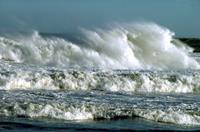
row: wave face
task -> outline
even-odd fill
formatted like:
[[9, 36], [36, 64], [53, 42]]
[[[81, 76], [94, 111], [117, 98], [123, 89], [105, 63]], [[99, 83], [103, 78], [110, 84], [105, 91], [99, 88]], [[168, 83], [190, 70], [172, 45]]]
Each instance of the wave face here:
[[175, 69], [197, 69], [200, 67], [198, 63], [193, 58], [189, 57], [188, 53], [191, 52], [191, 48], [188, 47], [174, 39], [173, 38], [174, 33], [167, 29], [152, 23], [146, 23], [142, 24], [129, 24], [121, 26], [115, 26], [109, 29], [98, 29], [94, 31], [82, 29], [83, 36], [81, 43], [76, 43], [57, 37], [45, 37], [41, 36], [38, 32], [34, 32], [31, 36], [19, 36], [14, 38], [10, 37], [9, 38], [1, 37], [0, 42], [1, 49], [0, 50], [0, 58], [4, 60], [8, 60], [13, 61], [19, 63], [26, 63], [31, 64], [51, 66], [61, 67], [86, 68], [115, 69], [154, 69], [158, 70]]

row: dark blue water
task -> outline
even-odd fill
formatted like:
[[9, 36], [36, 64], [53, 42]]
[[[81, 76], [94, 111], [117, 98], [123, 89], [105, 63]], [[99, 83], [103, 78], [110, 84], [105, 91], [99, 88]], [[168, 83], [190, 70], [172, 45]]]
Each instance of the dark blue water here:
[[38, 121], [30, 120], [25, 120], [22, 118], [15, 118], [15, 120], [8, 118], [2, 118], [0, 122], [0, 130], [3, 131], [54, 131], [167, 131], [197, 131], [200, 129], [197, 127], [183, 127], [170, 124], [156, 123], [151, 121], [147, 121], [143, 119], [139, 118], [127, 119], [112, 120], [108, 120], [90, 121], [91, 120], [85, 121], [79, 121], [81, 122], [75, 121], [44, 121], [36, 120]]

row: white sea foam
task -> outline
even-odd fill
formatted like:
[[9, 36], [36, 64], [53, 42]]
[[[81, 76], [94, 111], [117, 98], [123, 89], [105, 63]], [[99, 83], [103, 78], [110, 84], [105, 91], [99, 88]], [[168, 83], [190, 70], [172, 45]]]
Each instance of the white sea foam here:
[[[82, 43], [71, 42], [57, 37], [43, 37], [36, 32], [30, 36], [15, 36], [15, 38], [10, 38], [0, 37], [0, 115], [4, 116], [36, 118], [37, 119], [46, 118], [66, 120], [80, 120], [111, 119], [129, 117], [140, 117], [158, 122], [171, 123], [185, 125], [200, 125], [199, 106], [199, 98], [194, 95], [186, 94], [173, 94], [176, 93], [194, 93], [198, 95], [200, 92], [200, 78], [199, 65], [197, 61], [188, 55], [193, 50], [177, 40], [173, 39], [173, 33], [167, 29], [151, 23], [145, 23], [141, 24], [134, 24], [115, 26], [109, 29], [98, 29], [94, 31], [82, 29], [84, 35]], [[147, 93], [156, 93], [154, 94], [145, 94]]]
[[[109, 71], [105, 72], [101, 71], [92, 71], [70, 70], [55, 70], [47, 69], [43, 68], [42, 70], [34, 71], [32, 66], [33, 71], [20, 69], [22, 67], [19, 66], [12, 68], [12, 66], [6, 70], [6, 65], [2, 65], [0, 75], [0, 89], [7, 90], [36, 90], [40, 89], [53, 90], [72, 90], [77, 91], [82, 90], [86, 91], [97, 90], [113, 91], [118, 92], [135, 93], [139, 92], [144, 93], [156, 92], [154, 93], [200, 93], [200, 75], [199, 71], [195, 71], [186, 73], [176, 72], [156, 72], [128, 71]], [[14, 69], [14, 71], [11, 70]]]
[[200, 125], [200, 116], [198, 115], [194, 115], [186, 113], [182, 111], [175, 111], [170, 109], [168, 110], [162, 111], [164, 110], [151, 110], [145, 109], [145, 110], [140, 109], [136, 109], [135, 111], [134, 109], [136, 116], [137, 114], [140, 118], [141, 117], [158, 122], [173, 123], [173, 124], [186, 125], [192, 125], [192, 126], [196, 125]]
[[155, 69], [159, 70], [170, 69], [199, 69], [199, 64], [193, 58], [189, 57], [188, 53], [192, 50], [180, 42], [173, 41], [173, 33], [167, 29], [152, 23], [144, 23], [142, 24], [134, 24], [115, 26], [110, 29], [98, 29], [94, 31], [87, 30], [83, 30], [84, 37], [82, 38], [83, 42], [78, 44], [59, 38], [44, 38], [36, 32], [30, 36], [22, 37], [15, 38], [16, 41], [0, 37], [0, 58], [6, 60], [11, 60], [15, 62], [22, 63], [28, 63], [40, 65], [72, 67], [76, 67], [80, 68], [85, 67], [91, 68], [112, 69]]
[[40, 104], [34, 104], [32, 103], [24, 105], [26, 106], [25, 109], [17, 103], [15, 103], [15, 104], [13, 107], [13, 111], [7, 110], [9, 109], [4, 109], [2, 113], [1, 111], [1, 116], [2, 114], [4, 115], [11, 116], [11, 112], [14, 115], [20, 116], [24, 116], [32, 118], [51, 118], [55, 119], [70, 120], [86, 120], [93, 119], [93, 117], [92, 113], [85, 111], [85, 109], [84, 107], [78, 108], [72, 108], [74, 107], [66, 108], [66, 109], [63, 107], [57, 104], [53, 105], [48, 104], [44, 105]]
[[[141, 106], [138, 105], [138, 107], [136, 103], [135, 106], [126, 108], [127, 106], [123, 108], [119, 106], [113, 107], [112, 105], [106, 104], [102, 104], [100, 107], [99, 105], [94, 103], [89, 105], [90, 104], [82, 104], [81, 106], [77, 104], [72, 105], [68, 105], [60, 103], [53, 103], [49, 104], [43, 103], [37, 102], [39, 103], [28, 103], [26, 100], [24, 103], [20, 102], [13, 103], [7, 104], [0, 108], [0, 115], [3, 116], [20, 116], [39, 119], [44, 118], [50, 119], [69, 120], [85, 120], [106, 119], [113, 119], [119, 117], [123, 118], [124, 117], [135, 117], [135, 116], [158, 122], [171, 123], [175, 124], [192, 126], [196, 125], [200, 126], [200, 117], [199, 115], [194, 113], [192, 114], [188, 112], [184, 112], [183, 110], [175, 110], [171, 108], [167, 109], [152, 109], [151, 107], [147, 108], [148, 104], [146, 104], [147, 109], [136, 108]], [[153, 104], [151, 105], [155, 107]]]

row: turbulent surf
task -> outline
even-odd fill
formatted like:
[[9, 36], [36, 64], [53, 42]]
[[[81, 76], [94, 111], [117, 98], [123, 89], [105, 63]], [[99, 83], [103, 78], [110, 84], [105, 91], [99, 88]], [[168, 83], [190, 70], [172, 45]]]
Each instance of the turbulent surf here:
[[85, 67], [89, 68], [112, 69], [129, 69], [133, 70], [138, 69], [160, 70], [173, 69], [199, 69], [199, 64], [195, 60], [187, 55], [193, 50], [172, 37], [174, 33], [167, 29], [159, 26], [155, 24], [129, 24], [121, 26], [115, 26], [109, 29], [97, 29], [93, 31], [84, 29], [82, 29], [83, 34], [81, 39], [79, 43], [75, 43], [62, 38], [54, 37], [43, 37], [36, 31], [31, 35], [22, 36], [6, 38], [1, 36], [0, 41], [1, 49], [0, 54], [0, 58], [4, 60], [8, 60], [13, 61], [19, 63], [25, 63], [41, 65], [64, 67], [68, 68], [69, 67], [81, 68]]
[[5, 117], [16, 117], [40, 120], [46, 119], [69, 120], [98, 120], [107, 119], [111, 120], [137, 117], [158, 122], [169, 123], [190, 126], [200, 126], [200, 104], [199, 100], [200, 88], [200, 76], [199, 53], [193, 53], [193, 49], [186, 44], [175, 38], [173, 32], [166, 28], [153, 23], [137, 23], [133, 24], [120, 24], [107, 28], [85, 29], [81, 29], [79, 34], [74, 35], [73, 39], [62, 34], [41, 33], [36, 31], [31, 34], [20, 34], [16, 35], [10, 34], [0, 36], [0, 116]]

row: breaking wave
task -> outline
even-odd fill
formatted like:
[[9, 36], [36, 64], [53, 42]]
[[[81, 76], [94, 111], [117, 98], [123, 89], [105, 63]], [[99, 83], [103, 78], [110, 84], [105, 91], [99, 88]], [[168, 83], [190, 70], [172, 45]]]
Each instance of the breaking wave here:
[[44, 37], [37, 32], [35, 32], [29, 36], [19, 36], [14, 38], [10, 37], [0, 37], [0, 59], [9, 61], [13, 61], [19, 63], [24, 63], [59, 67], [88, 68], [113, 69], [154, 69], [158, 70], [175, 69], [197, 69], [200, 67], [198, 63], [192, 58], [188, 54], [193, 50], [177, 40], [173, 39], [174, 33], [169, 30], [165, 28], [152, 23], [144, 23], [142, 24], [130, 24], [118, 26], [115, 26], [109, 29], [96, 29], [95, 31], [87, 30], [82, 30], [84, 36], [79, 43], [72, 42], [62, 38], [56, 37]]
[[0, 90], [26, 90], [30, 91], [41, 90], [76, 91], [95, 91], [93, 90], [101, 91], [105, 91], [125, 93], [131, 94], [140, 93], [195, 93], [200, 94], [200, 75], [199, 70], [191, 71], [189, 72], [185, 71], [138, 71], [120, 70], [112, 71], [94, 70], [90, 71], [86, 70], [78, 70], [72, 69], [64, 70], [45, 68], [38, 68], [32, 67], [28, 68], [25, 66], [18, 65], [16, 66], [5, 63], [0, 65]]
[[0, 116], [21, 117], [31, 118], [36, 119], [42, 119], [46, 118], [48, 119], [71, 120], [88, 120], [111, 119], [117, 119], [132, 118], [139, 117], [158, 122], [170, 123], [188, 126], [200, 126], [199, 106], [200, 106], [198, 97], [192, 98], [186, 95], [175, 96], [151, 95], [136, 95], [132, 96], [120, 94], [116, 95], [117, 94], [103, 92], [101, 93], [98, 91], [84, 94], [81, 92], [73, 93], [75, 92], [53, 92], [49, 91], [25, 92], [20, 91], [12, 92], [0, 91]]

